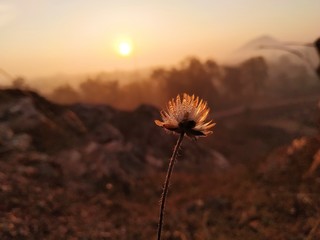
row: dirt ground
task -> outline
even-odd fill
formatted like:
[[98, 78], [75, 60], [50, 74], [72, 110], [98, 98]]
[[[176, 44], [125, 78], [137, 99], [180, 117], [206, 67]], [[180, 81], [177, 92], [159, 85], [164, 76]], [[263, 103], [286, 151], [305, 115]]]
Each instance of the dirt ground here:
[[[320, 182], [320, 170], [316, 169], [312, 174], [307, 174], [316, 153], [320, 148], [320, 137], [317, 131], [317, 110], [315, 105], [296, 105], [279, 109], [271, 109], [256, 113], [247, 113], [231, 118], [215, 119], [218, 123], [213, 135], [196, 143], [192, 143], [189, 139], [185, 139], [174, 171], [170, 187], [165, 216], [163, 239], [178, 240], [271, 240], [313, 240], [320, 239], [320, 200], [319, 196]], [[38, 151], [34, 146], [27, 150], [1, 151], [0, 156], [0, 239], [49, 239], [92, 240], [96, 239], [117, 240], [145, 240], [155, 239], [156, 235], [160, 197], [168, 159], [163, 159], [164, 164], [148, 170], [131, 164], [125, 175], [109, 172], [100, 175], [99, 168], [90, 163], [99, 160], [99, 155], [92, 155], [86, 168], [77, 159], [77, 151], [73, 151], [74, 155], [63, 153], [50, 157], [53, 153]], [[197, 150], [214, 148], [228, 160], [228, 164], [219, 168], [209, 162], [204, 163], [199, 159], [190, 163], [186, 162], [186, 155]], [[173, 145], [161, 150], [169, 153]], [[192, 148], [190, 144], [199, 144], [201, 148]], [[175, 142], [167, 140], [170, 144]], [[142, 153], [138, 151], [137, 156]]]

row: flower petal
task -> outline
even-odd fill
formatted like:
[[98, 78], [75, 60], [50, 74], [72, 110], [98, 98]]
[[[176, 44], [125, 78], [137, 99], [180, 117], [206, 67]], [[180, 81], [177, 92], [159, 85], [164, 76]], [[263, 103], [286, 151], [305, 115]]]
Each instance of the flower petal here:
[[[180, 97], [178, 94], [176, 98], [173, 98], [168, 102], [167, 109], [160, 112], [163, 121], [156, 120], [155, 123], [159, 126], [164, 128], [167, 130], [175, 132], [180, 133], [184, 132], [190, 137], [194, 138], [200, 136], [207, 136], [213, 132], [209, 130], [216, 125], [211, 120], [206, 122], [210, 110], [207, 106], [207, 102], [194, 95], [188, 95], [187, 93], [183, 93]], [[187, 124], [191, 122], [195, 124]]]

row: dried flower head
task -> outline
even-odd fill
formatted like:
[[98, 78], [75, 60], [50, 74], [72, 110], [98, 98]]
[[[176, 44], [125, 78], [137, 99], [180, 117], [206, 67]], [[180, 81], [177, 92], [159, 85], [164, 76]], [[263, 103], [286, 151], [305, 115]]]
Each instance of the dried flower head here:
[[162, 110], [161, 112], [162, 120], [164, 121], [155, 120], [156, 125], [177, 133], [186, 133], [188, 137], [194, 138], [200, 136], [207, 136], [213, 132], [209, 130], [216, 124], [211, 121], [205, 122], [207, 117], [210, 110], [207, 106], [207, 103], [198, 97], [188, 95], [185, 92], [181, 98], [179, 94], [174, 100], [174, 98], [168, 103], [167, 110]]

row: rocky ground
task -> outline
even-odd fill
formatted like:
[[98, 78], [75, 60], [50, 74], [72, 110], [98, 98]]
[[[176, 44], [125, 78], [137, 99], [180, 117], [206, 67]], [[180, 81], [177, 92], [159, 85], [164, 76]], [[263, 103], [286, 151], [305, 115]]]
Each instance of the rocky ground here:
[[[10, 89], [0, 91], [0, 239], [155, 239], [160, 195], [167, 165], [176, 138], [154, 125], [153, 120], [159, 118], [158, 109], [144, 105], [133, 111], [121, 111], [105, 105], [78, 104], [65, 106], [52, 103], [34, 92]], [[253, 112], [247, 111], [237, 116], [214, 119], [218, 123], [212, 136], [195, 142], [185, 138], [173, 176], [165, 218], [164, 239], [180, 240], [241, 239], [309, 240], [320, 238], [320, 201], [318, 192], [320, 185], [320, 171], [312, 161], [320, 162], [320, 136], [317, 129], [319, 111], [315, 102], [301, 102]]]

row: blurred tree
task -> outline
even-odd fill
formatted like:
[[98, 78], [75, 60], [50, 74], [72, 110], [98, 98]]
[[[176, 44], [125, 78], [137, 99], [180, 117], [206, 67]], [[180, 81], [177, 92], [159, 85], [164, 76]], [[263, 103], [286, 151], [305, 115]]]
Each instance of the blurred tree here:
[[83, 101], [93, 103], [102, 103], [115, 104], [117, 100], [122, 100], [120, 99], [119, 98], [119, 84], [117, 80], [103, 81], [98, 78], [96, 79], [89, 79], [84, 82], [83, 81], [80, 85], [81, 96], [83, 100]]
[[73, 88], [70, 85], [66, 84], [67, 85], [60, 86], [54, 89], [49, 98], [59, 103], [68, 103], [66, 104], [78, 102], [80, 101], [80, 96], [78, 92]]
[[214, 61], [209, 59], [204, 64], [206, 71], [210, 74], [211, 78], [211, 81], [217, 90], [221, 85], [222, 74], [222, 70], [218, 64]]
[[221, 81], [220, 87], [224, 96], [225, 101], [230, 101], [234, 103], [250, 103], [252, 100], [264, 95], [264, 91], [266, 88], [266, 81], [268, 77], [268, 67], [266, 62], [264, 58], [260, 57], [254, 57], [245, 61], [237, 66], [225, 66], [223, 69], [223, 76]]
[[224, 76], [222, 82], [222, 87], [224, 90], [224, 94], [227, 99], [233, 101], [237, 99], [241, 96], [243, 95], [243, 88], [244, 90], [243, 82], [240, 81], [240, 71], [238, 67], [230, 66], [225, 66], [224, 69]]
[[22, 77], [17, 77], [13, 79], [12, 82], [12, 87], [15, 88], [20, 89], [24, 89], [28, 88], [28, 87], [24, 78]]
[[252, 98], [256, 98], [262, 95], [266, 85], [266, 81], [268, 77], [268, 67], [266, 62], [264, 58], [262, 57], [255, 57], [249, 59], [244, 62], [239, 66], [240, 74], [240, 81], [242, 82], [243, 90], [242, 92], [244, 96], [248, 100], [252, 100]]
[[154, 86], [152, 81], [133, 81], [121, 87], [120, 91], [121, 91], [120, 95], [122, 96], [120, 101], [118, 101], [118, 107], [130, 109], [135, 108], [139, 105], [142, 104], [151, 104], [160, 105], [159, 99], [158, 95], [159, 93]]
[[158, 69], [154, 70], [151, 76], [157, 80], [157, 85], [159, 89], [162, 93], [165, 98], [171, 98], [176, 96], [177, 94], [185, 92], [191, 94], [195, 94], [207, 99], [208, 103], [214, 101], [218, 99], [218, 92], [213, 83], [213, 79], [215, 79], [219, 77], [218, 65], [214, 61], [210, 60], [204, 63], [196, 58], [192, 57], [183, 61], [178, 68], [173, 68], [168, 70], [162, 69]]
[[[317, 51], [319, 59], [320, 61], [320, 38], [319, 38], [315, 40], [314, 45]], [[319, 62], [317, 69], [316, 67], [316, 72], [319, 78], [320, 78], [320, 64]]]

